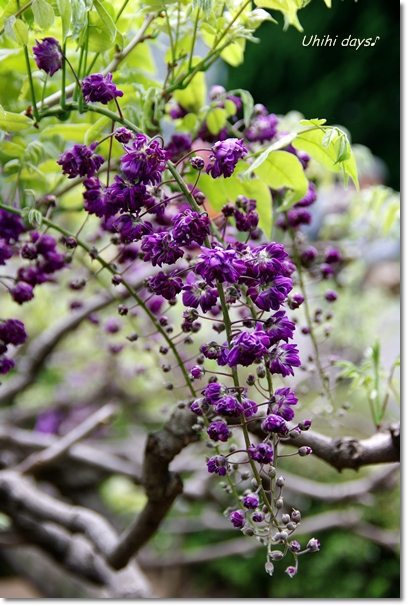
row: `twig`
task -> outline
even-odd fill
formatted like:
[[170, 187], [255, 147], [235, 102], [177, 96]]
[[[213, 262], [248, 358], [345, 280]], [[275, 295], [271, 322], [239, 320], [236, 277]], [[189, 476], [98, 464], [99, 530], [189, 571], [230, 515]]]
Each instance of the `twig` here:
[[28, 457], [21, 463], [17, 466], [16, 470], [24, 474], [30, 473], [34, 474], [40, 469], [55, 462], [68, 452], [71, 447], [94, 431], [99, 425], [104, 423], [114, 415], [117, 411], [117, 407], [110, 404], [107, 404], [90, 416], [60, 439], [39, 453], [33, 454]]

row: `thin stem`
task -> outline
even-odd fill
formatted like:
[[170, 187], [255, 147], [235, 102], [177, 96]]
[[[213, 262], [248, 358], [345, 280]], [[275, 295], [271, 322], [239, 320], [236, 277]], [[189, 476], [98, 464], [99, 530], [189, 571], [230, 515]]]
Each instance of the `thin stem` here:
[[323, 389], [330, 403], [334, 407], [334, 403], [322, 366], [320, 359], [318, 345], [315, 336], [307, 299], [307, 295], [304, 283], [300, 258], [296, 243], [295, 235], [292, 229], [289, 229], [290, 235], [292, 240], [295, 262], [299, 279], [299, 284], [301, 292], [304, 298], [303, 306], [306, 318], [306, 320], [310, 330], [310, 334], [315, 354], [315, 359]]
[[192, 63], [197, 32], [199, 16], [200, 12], [200, 8], [198, 6], [197, 11], [196, 18], [194, 24], [193, 36], [192, 39], [191, 48], [189, 60], [188, 69], [190, 71], [192, 67]]
[[234, 23], [252, 0], [247, 0], [231, 21], [222, 34], [214, 41], [213, 45], [212, 50], [216, 48], [220, 42], [226, 35], [231, 28]]
[[38, 109], [36, 103], [35, 93], [33, 80], [31, 70], [29, 59], [29, 56], [27, 47], [25, 44], [24, 49], [25, 58], [26, 60], [27, 72], [29, 80], [31, 96], [33, 111], [36, 122], [39, 122], [40, 118]]

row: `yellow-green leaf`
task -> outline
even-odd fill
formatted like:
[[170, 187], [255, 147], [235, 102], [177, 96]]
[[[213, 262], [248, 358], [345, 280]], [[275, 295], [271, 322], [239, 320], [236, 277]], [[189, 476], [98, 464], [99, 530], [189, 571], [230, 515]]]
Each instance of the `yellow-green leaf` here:
[[20, 19], [16, 19], [14, 15], [6, 19], [4, 28], [6, 36], [10, 39], [14, 41], [21, 46], [25, 46], [28, 41], [28, 29], [26, 24]]
[[50, 137], [56, 135], [61, 135], [64, 139], [78, 143], [84, 143], [84, 138], [86, 133], [89, 128], [89, 124], [58, 124], [52, 125], [43, 130], [41, 134], [42, 137]]
[[33, 12], [35, 22], [41, 29], [46, 30], [52, 25], [55, 19], [54, 11], [51, 5], [45, 0], [33, 0], [31, 8]]
[[69, 0], [56, 0], [61, 19], [62, 31], [62, 39], [64, 43], [69, 32], [70, 27], [71, 15], [71, 5]]
[[207, 125], [209, 130], [211, 134], [215, 135], [219, 133], [224, 126], [226, 122], [227, 115], [225, 110], [221, 108], [214, 108], [209, 114], [207, 118]]
[[176, 90], [174, 93], [174, 97], [186, 110], [198, 113], [199, 109], [204, 105], [205, 101], [206, 90], [205, 77], [204, 73], [200, 72], [199, 71], [185, 89], [181, 90]]
[[0, 113], [0, 129], [9, 132], [14, 132], [26, 129], [30, 127], [33, 123], [31, 119], [24, 115], [14, 113], [5, 111]]
[[302, 166], [298, 158], [293, 154], [283, 151], [272, 151], [264, 162], [254, 170], [255, 174], [271, 188], [277, 190], [283, 188], [289, 188], [293, 193], [290, 197], [290, 206], [303, 198], [306, 194], [308, 189], [308, 181], [306, 177]]
[[236, 67], [242, 64], [244, 60], [245, 43], [245, 39], [240, 39], [228, 46], [221, 52], [221, 56], [224, 61], [230, 65]]

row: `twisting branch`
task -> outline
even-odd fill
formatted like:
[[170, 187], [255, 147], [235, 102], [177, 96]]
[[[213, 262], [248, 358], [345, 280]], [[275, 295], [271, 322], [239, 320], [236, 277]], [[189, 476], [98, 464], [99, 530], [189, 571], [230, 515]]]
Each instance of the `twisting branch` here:
[[19, 361], [17, 365], [17, 376], [1, 387], [0, 394], [0, 405], [8, 403], [19, 393], [31, 385], [34, 381], [42, 367], [47, 357], [59, 343], [63, 337], [75, 328], [92, 313], [97, 311], [109, 305], [114, 299], [109, 293], [105, 292], [97, 297], [80, 309], [65, 317], [58, 321], [48, 329], [41, 333], [36, 339], [32, 341], [24, 355]]
[[31, 473], [34, 474], [40, 469], [59, 460], [73, 445], [89, 435], [101, 424], [105, 423], [109, 419], [117, 412], [117, 408], [111, 404], [107, 404], [86, 419], [64, 436], [42, 451], [31, 455], [18, 465], [17, 470], [25, 474]]
[[47, 495], [36, 487], [33, 482], [14, 471], [2, 471], [0, 475], [0, 509], [10, 516], [16, 526], [29, 541], [43, 548], [67, 569], [73, 571], [89, 581], [107, 586], [110, 591], [109, 597], [146, 598], [153, 597], [149, 584], [134, 561], [124, 570], [118, 573], [111, 569], [106, 562], [105, 555], [117, 540], [117, 533], [102, 516], [84, 508], [70, 506]]
[[[285, 443], [295, 447], [307, 446], [311, 447], [314, 455], [330, 464], [339, 471], [346, 468], [358, 470], [361, 466], [388, 463], [395, 463], [400, 461], [400, 424], [395, 423], [366, 439], [360, 440], [349, 437], [343, 437], [331, 438], [310, 430], [303, 433], [297, 437], [285, 439]], [[259, 422], [250, 423], [250, 432], [263, 439], [265, 435]]]
[[121, 536], [118, 544], [108, 556], [108, 560], [114, 568], [119, 569], [126, 565], [130, 559], [153, 535], [168, 512], [177, 496], [182, 492], [183, 485], [179, 475], [169, 471], [169, 465], [176, 455], [190, 443], [198, 440], [200, 436], [191, 428], [197, 417], [187, 409], [177, 408], [161, 430], [148, 436], [143, 467], [143, 482], [148, 500], [142, 512]]
[[[104, 76], [115, 71], [123, 60], [124, 60], [137, 45], [145, 39], [145, 33], [147, 29], [156, 16], [156, 12], [147, 14], [141, 27], [129, 44], [120, 53], [116, 54], [107, 67], [101, 72]], [[36, 103], [39, 110], [45, 107], [52, 107], [58, 104], [61, 99], [61, 90], [45, 98], [43, 102]], [[72, 83], [65, 88], [66, 98], [68, 98], [74, 91], [76, 83]]]

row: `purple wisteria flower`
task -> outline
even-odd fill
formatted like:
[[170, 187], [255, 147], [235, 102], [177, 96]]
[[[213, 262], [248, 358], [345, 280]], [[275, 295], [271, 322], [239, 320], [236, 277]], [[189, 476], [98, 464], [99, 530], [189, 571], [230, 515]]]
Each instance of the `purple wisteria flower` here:
[[110, 73], [105, 76], [102, 74], [98, 73], [96, 74], [92, 74], [84, 78], [82, 82], [82, 91], [84, 98], [87, 103], [99, 102], [106, 105], [112, 100], [123, 96], [123, 92], [117, 89], [116, 85], [112, 81], [112, 74]]
[[259, 505], [259, 498], [257, 494], [255, 493], [251, 493], [243, 497], [243, 504], [246, 509], [256, 509]]
[[318, 256], [318, 252], [316, 248], [312, 246], [307, 246], [302, 252], [300, 256], [301, 261], [303, 266], [307, 268], [308, 267], [310, 267]]
[[115, 130], [114, 136], [117, 141], [121, 143], [126, 144], [130, 142], [134, 137], [134, 136], [133, 132], [128, 129], [124, 127], [120, 127]]
[[299, 352], [296, 345], [288, 344], [283, 344], [274, 348], [270, 354], [268, 364], [271, 373], [281, 374], [284, 377], [290, 375], [294, 376], [293, 367], [298, 367], [302, 364], [299, 358]]
[[236, 251], [231, 248], [224, 249], [219, 246], [216, 245], [211, 249], [202, 246], [202, 252], [197, 258], [197, 262], [194, 269], [195, 273], [199, 274], [206, 282], [210, 286], [215, 285], [213, 281], [235, 283], [245, 270], [245, 263], [239, 259]]
[[257, 141], [261, 143], [272, 140], [277, 132], [278, 119], [275, 114], [265, 114], [261, 113], [252, 119], [245, 134], [247, 139], [252, 142]]
[[144, 205], [154, 203], [154, 200], [147, 191], [146, 186], [141, 183], [135, 184], [126, 182], [120, 175], [115, 175], [114, 181], [105, 189], [108, 203], [114, 210], [114, 214], [120, 212], [137, 213], [142, 209]]
[[168, 158], [168, 153], [160, 147], [159, 141], [155, 140], [149, 141], [145, 135], [141, 134], [136, 134], [130, 146], [124, 145], [126, 154], [121, 157], [121, 169], [127, 178], [133, 181], [138, 181], [145, 184], [158, 184], [161, 180], [162, 174], [166, 167], [166, 162]]
[[215, 410], [217, 414], [228, 417], [237, 417], [241, 415], [244, 411], [244, 407], [242, 403], [234, 396], [230, 395], [226, 395], [217, 400], [215, 404]]
[[172, 220], [174, 224], [172, 231], [173, 239], [180, 245], [189, 245], [194, 242], [199, 245], [203, 244], [206, 238], [210, 233], [210, 220], [208, 215], [199, 213], [189, 209], [175, 215]]
[[268, 348], [270, 344], [270, 339], [266, 333], [262, 330], [262, 326], [259, 322], [254, 332], [243, 331], [238, 336], [233, 338], [231, 342], [232, 346], [227, 357], [227, 364], [231, 367], [235, 367], [239, 364], [243, 366], [248, 366], [259, 360], [268, 353]]
[[13, 369], [15, 364], [13, 360], [4, 356], [3, 355], [0, 359], [0, 375], [5, 375]]
[[227, 472], [229, 466], [227, 460], [224, 456], [220, 455], [221, 456], [215, 456], [210, 458], [207, 462], [207, 468], [209, 473], [213, 473], [217, 474], [221, 476], [225, 476]]
[[287, 421], [291, 421], [295, 414], [292, 407], [296, 405], [298, 401], [293, 392], [288, 388], [280, 388], [276, 390], [274, 394], [275, 402], [274, 404], [270, 406], [269, 410], [273, 415], [277, 415], [281, 417]]
[[320, 550], [320, 546], [321, 546], [319, 539], [311, 538], [307, 544], [307, 549], [311, 552], [315, 552]]
[[12, 242], [17, 242], [20, 235], [26, 231], [26, 229], [20, 217], [16, 214], [0, 208], [0, 238], [4, 240], [6, 244], [10, 244]]
[[282, 340], [286, 342], [290, 339], [292, 339], [296, 326], [294, 322], [290, 321], [286, 314], [283, 310], [278, 311], [265, 321], [264, 326], [264, 330], [270, 339], [271, 343], [275, 344]]
[[324, 279], [328, 279], [332, 277], [334, 273], [333, 269], [328, 263], [324, 263], [320, 265], [320, 271]]
[[245, 521], [244, 512], [242, 512], [238, 510], [239, 511], [235, 511], [230, 514], [229, 518], [235, 528], [243, 528]]
[[174, 264], [179, 258], [183, 257], [183, 250], [179, 248], [175, 242], [171, 239], [171, 235], [167, 232], [163, 231], [164, 232], [153, 233], [143, 236], [142, 241], [141, 249], [145, 254], [143, 261], [151, 261], [152, 266], [167, 264]]
[[258, 407], [256, 403], [254, 401], [244, 397], [240, 400], [242, 401], [242, 405], [244, 409], [244, 416], [248, 418], [254, 415], [258, 411]]
[[337, 292], [333, 290], [327, 290], [324, 295], [326, 300], [329, 302], [333, 302], [337, 300], [338, 296]]
[[191, 138], [188, 134], [182, 133], [174, 133], [171, 137], [169, 142], [165, 148], [168, 153], [169, 158], [173, 163], [179, 159], [191, 150], [191, 145], [192, 143]]
[[63, 56], [60, 44], [54, 37], [46, 37], [39, 43], [36, 39], [36, 44], [33, 48], [34, 59], [39, 69], [43, 70], [50, 76], [51, 76], [62, 67]]
[[270, 281], [267, 285], [258, 287], [252, 286], [248, 289], [248, 295], [257, 307], [263, 311], [278, 310], [283, 303], [293, 286], [292, 279], [278, 274], [274, 279]]
[[295, 294], [289, 297], [288, 303], [290, 310], [294, 310], [300, 307], [303, 303], [304, 302], [304, 298], [302, 294], [298, 293]]
[[226, 442], [230, 436], [230, 432], [227, 425], [221, 421], [213, 421], [209, 426], [207, 430], [208, 435], [212, 440], [217, 441]]
[[277, 433], [285, 435], [289, 432], [289, 430], [284, 419], [280, 416], [274, 414], [270, 414], [262, 423], [262, 429], [269, 433]]
[[83, 183], [85, 190], [83, 194], [84, 202], [84, 209], [90, 214], [94, 214], [100, 218], [104, 217], [106, 212], [106, 197], [100, 181], [97, 177], [90, 177], [85, 179]]
[[16, 346], [23, 344], [26, 340], [27, 336], [24, 325], [20, 320], [16, 319], [9, 319], [3, 322], [0, 322], [0, 340], [6, 345], [10, 344]]
[[262, 464], [269, 464], [273, 460], [274, 452], [272, 446], [266, 443], [261, 443], [255, 446], [253, 445], [247, 449], [251, 459], [256, 461]]
[[325, 263], [331, 264], [340, 262], [343, 259], [339, 250], [334, 248], [328, 248], [330, 249], [326, 250], [324, 259]]
[[300, 551], [301, 550], [301, 546], [299, 542], [295, 540], [289, 543], [289, 550], [292, 552], [296, 553]]
[[157, 295], [163, 296], [165, 299], [170, 300], [174, 299], [179, 292], [180, 294], [182, 287], [183, 283], [181, 278], [175, 275], [174, 272], [167, 274], [160, 272], [154, 276], [148, 279], [148, 285], [151, 290]]
[[233, 173], [239, 159], [243, 158], [248, 152], [247, 148], [243, 144], [244, 140], [242, 139], [231, 138], [223, 141], [219, 141], [212, 147], [212, 151], [210, 155], [210, 162], [206, 168], [206, 172], [214, 178], [220, 177], [222, 175], [226, 178], [230, 177]]
[[24, 282], [19, 282], [14, 288], [10, 289], [10, 293], [14, 301], [20, 305], [33, 299], [34, 297], [33, 287], [31, 285]]
[[294, 205], [294, 208], [299, 208], [311, 206], [316, 200], [317, 199], [317, 195], [315, 186], [313, 182], [309, 182], [308, 189], [308, 190], [305, 196], [299, 201]]
[[104, 161], [103, 155], [93, 155], [98, 143], [94, 142], [88, 147], [85, 145], [75, 145], [72, 149], [62, 153], [56, 163], [62, 166], [62, 172], [71, 179], [77, 177], [92, 177], [100, 168]]
[[213, 382], [208, 384], [204, 390], [202, 391], [202, 395], [204, 395], [205, 399], [208, 404], [212, 405], [216, 404], [217, 401], [228, 393], [228, 389], [225, 385], [215, 382]]
[[196, 281], [196, 278], [193, 272], [189, 272], [182, 290], [184, 291], [182, 296], [183, 304], [187, 307], [198, 308], [196, 307], [200, 306], [204, 314], [211, 309], [217, 303], [218, 295], [218, 289], [209, 287], [204, 281]]
[[0, 238], [0, 265], [6, 265], [6, 261], [10, 259], [13, 255], [13, 251], [12, 247], [7, 244], [4, 240]]

